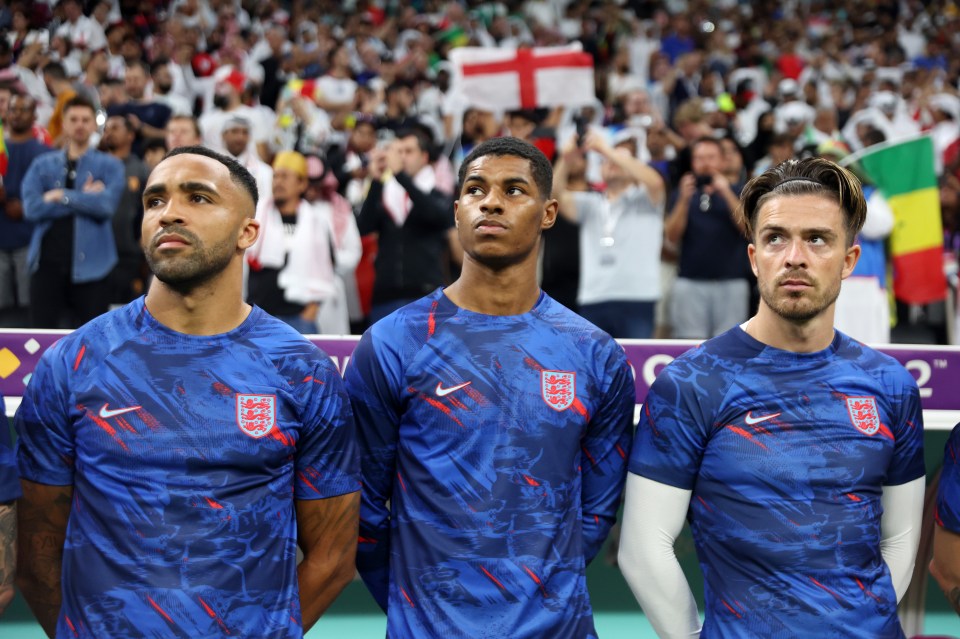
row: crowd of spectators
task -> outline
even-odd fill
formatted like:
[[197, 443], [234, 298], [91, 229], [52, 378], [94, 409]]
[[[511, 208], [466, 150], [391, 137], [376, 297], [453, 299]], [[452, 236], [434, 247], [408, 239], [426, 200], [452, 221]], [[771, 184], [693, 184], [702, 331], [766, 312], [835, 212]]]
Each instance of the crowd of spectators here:
[[[6, 138], [5, 211], [0, 224], [0, 324], [37, 327], [37, 269], [52, 257], [73, 285], [99, 289], [111, 304], [123, 303], [149, 286], [149, 273], [137, 256], [139, 196], [148, 172], [172, 147], [200, 143], [238, 158], [257, 177], [264, 241], [250, 253], [250, 290], [257, 303], [307, 332], [354, 330], [455, 278], [462, 257], [452, 225], [458, 162], [477, 142], [507, 134], [530, 140], [555, 161], [565, 215], [544, 237], [542, 283], [549, 294], [621, 337], [709, 337], [748, 317], [756, 295], [735, 210], [738, 193], [749, 177], [788, 158], [817, 153], [839, 158], [873, 144], [930, 132], [937, 153], [947, 255], [960, 253], [956, 216], [960, 158], [960, 10], [953, 1], [859, 0], [765, 2], [674, 0], [530, 0], [521, 2], [246, 0], [10, 0], [0, 3], [0, 112]], [[562, 45], [577, 41], [595, 60], [596, 101], [591, 107], [490, 112], [474, 108], [457, 93], [448, 52], [458, 46], [515, 47]], [[838, 312], [838, 325], [867, 341], [889, 341], [889, 319], [869, 329], [856, 324], [870, 295], [886, 296], [883, 272]], [[63, 176], [28, 176], [43, 148], [61, 149]], [[893, 219], [878, 197], [868, 240], [882, 245]], [[103, 179], [85, 172], [81, 142], [102, 152]], [[66, 308], [42, 326], [73, 327], [83, 318]], [[96, 116], [90, 136], [71, 117], [86, 103]], [[935, 316], [935, 309], [901, 308], [893, 323]], [[112, 216], [77, 204], [88, 194], [116, 209]], [[51, 204], [49, 220], [27, 206], [31, 200]], [[81, 235], [102, 245], [95, 259], [81, 243]], [[645, 321], [617, 323], [625, 311]], [[40, 193], [23, 193], [43, 181], [52, 180]], [[124, 171], [123, 189], [108, 180]]]

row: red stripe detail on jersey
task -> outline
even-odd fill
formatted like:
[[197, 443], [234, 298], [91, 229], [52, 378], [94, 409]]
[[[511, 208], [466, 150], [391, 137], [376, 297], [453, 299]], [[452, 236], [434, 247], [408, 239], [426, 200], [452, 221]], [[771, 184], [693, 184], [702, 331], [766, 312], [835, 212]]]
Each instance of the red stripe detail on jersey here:
[[78, 368], [82, 359], [83, 359], [85, 353], [86, 347], [85, 345], [82, 345], [74, 363], [73, 369], [75, 372]]
[[527, 475], [523, 475], [524, 478], [527, 483], [531, 486], [537, 487], [541, 484], [531, 477]]
[[594, 458], [587, 449], [583, 446], [581, 446], [581, 450], [591, 463], [591, 465], [596, 466], [596, 461]]
[[205, 501], [207, 502], [209, 506], [215, 509], [223, 509], [223, 506], [214, 500], [208, 497], [204, 497]]
[[480, 566], [481, 571], [493, 582], [501, 589], [505, 591], [507, 590], [504, 585], [485, 568], [482, 566]]
[[136, 430], [132, 426], [125, 418], [120, 417], [116, 419], [119, 426], [125, 430], [129, 432], [134, 434], [138, 434]]
[[543, 366], [531, 357], [527, 355], [523, 360], [524, 363], [531, 368], [539, 372], [541, 372], [545, 370]]
[[808, 579], [818, 587], [822, 589], [826, 592], [833, 596], [837, 601], [841, 603], [845, 603], [844, 599], [835, 592], [822, 584], [814, 578], [808, 576]]
[[644, 402], [643, 409], [645, 415], [652, 430], [655, 437], [660, 437], [660, 433], [656, 427], [655, 422], [650, 412], [649, 403]]
[[318, 494], [321, 494], [319, 490], [307, 479], [303, 472], [298, 472], [297, 474], [301, 481]]
[[878, 602], [882, 602], [881, 598], [875, 594], [870, 591], [866, 589], [862, 582], [857, 578], [854, 579], [858, 585], [863, 592]]
[[407, 489], [405, 483], [402, 478], [402, 477], [398, 471], [397, 473], [397, 477], [400, 483], [401, 487], [404, 492], [407, 492]]
[[615, 449], [622, 459], [626, 459], [626, 454], [622, 447], [621, 447], [619, 443], [615, 444]]
[[284, 445], [290, 447], [294, 446], [294, 443], [291, 437], [281, 431], [276, 423], [270, 432], [270, 437], [278, 441]]
[[312, 382], [320, 385], [324, 385], [325, 383], [324, 381], [314, 378], [316, 377], [311, 376], [307, 376], [301, 381], [304, 383]]
[[453, 420], [456, 424], [462, 428], [465, 428], [461, 421], [454, 415], [449, 407], [443, 403], [436, 400], [420, 392], [421, 397], [430, 405], [444, 413]]
[[401, 592], [404, 597], [408, 603], [412, 608], [415, 608], [414, 602], [410, 598], [402, 587], [400, 587]]
[[436, 328], [436, 320], [435, 315], [439, 304], [439, 300], [434, 300], [432, 304], [428, 315], [427, 324], [427, 338], [432, 337], [435, 332]]
[[230, 635], [232, 634], [223, 621], [215, 612], [202, 598], [198, 596], [198, 600], [205, 611], [210, 617], [214, 619], [224, 632], [225, 634]]
[[377, 544], [378, 542], [376, 539], [360, 536], [358, 538], [358, 543], [365, 544]]
[[91, 410], [88, 414], [93, 422], [102, 429], [122, 448], [129, 453], [129, 449], [125, 442], [119, 438], [116, 430], [107, 422], [95, 414]]
[[149, 596], [147, 596], [147, 600], [152, 607], [159, 613], [170, 623], [175, 625], [172, 618], [168, 614]]
[[859, 502], [863, 500], [860, 497], [853, 493], [847, 493], [846, 496], [851, 500], [855, 502]]
[[73, 633], [75, 637], [79, 637], [79, 635], [73, 623], [70, 619], [69, 616], [65, 615], [65, 620], [68, 626]]
[[701, 496], [697, 496], [698, 501], [705, 507], [708, 511], [713, 512], [712, 508], [708, 505], [708, 504]]
[[887, 426], [881, 423], [878, 432], [885, 437], [891, 440], [896, 440], [893, 434]]
[[766, 450], [769, 450], [764, 444], [755, 439], [753, 434], [748, 432], [741, 428], [731, 424], [727, 426], [730, 430]]
[[521, 566], [523, 569], [533, 580], [539, 587], [544, 597], [548, 596], [543, 583], [541, 579], [532, 571], [525, 565], [521, 564]]
[[571, 406], [574, 410], [586, 419], [589, 419], [588, 411], [579, 399], [580, 398], [575, 398]]
[[738, 618], [742, 618], [742, 616], [737, 610], [732, 607], [725, 601], [721, 599], [721, 603], [732, 613]]

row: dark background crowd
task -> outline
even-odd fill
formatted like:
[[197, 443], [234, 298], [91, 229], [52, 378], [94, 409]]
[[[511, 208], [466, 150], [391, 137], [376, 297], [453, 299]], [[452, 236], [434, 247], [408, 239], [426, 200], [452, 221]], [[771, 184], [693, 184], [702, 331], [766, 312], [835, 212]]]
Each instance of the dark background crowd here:
[[[645, 1], [405, 2], [236, 0], [62, 0], [0, 3], [0, 108], [5, 141], [4, 215], [0, 217], [0, 321], [5, 326], [70, 327], [142, 293], [150, 280], [139, 249], [140, 195], [151, 168], [173, 147], [200, 143], [236, 157], [252, 171], [261, 190], [261, 229], [277, 229], [284, 242], [263, 241], [249, 257], [248, 299], [306, 332], [356, 333], [371, 321], [455, 278], [462, 256], [453, 228], [456, 171], [469, 149], [492, 136], [511, 135], [530, 140], [554, 160], [565, 191], [596, 194], [544, 235], [542, 286], [555, 298], [621, 337], [709, 337], [749, 317], [757, 297], [733, 210], [739, 190], [750, 177], [787, 159], [821, 154], [838, 160], [867, 147], [928, 133], [934, 141], [944, 236], [944, 263], [950, 285], [944, 301], [921, 305], [890, 301], [888, 237], [894, 223], [878, 192], [862, 240], [876, 248], [872, 269], [842, 293], [837, 325], [864, 341], [954, 342], [953, 284], [960, 247], [960, 102], [959, 9], [954, 2], [836, 0], [832, 2]], [[492, 112], [475, 108], [458, 93], [449, 53], [455, 46], [542, 47], [574, 43], [594, 56], [596, 95], [592, 106]], [[33, 167], [35, 159], [57, 148], [66, 161]], [[614, 319], [625, 312], [651, 320], [623, 326]], [[85, 195], [112, 209], [104, 213], [84, 205]], [[91, 105], [92, 127], [75, 117]]]

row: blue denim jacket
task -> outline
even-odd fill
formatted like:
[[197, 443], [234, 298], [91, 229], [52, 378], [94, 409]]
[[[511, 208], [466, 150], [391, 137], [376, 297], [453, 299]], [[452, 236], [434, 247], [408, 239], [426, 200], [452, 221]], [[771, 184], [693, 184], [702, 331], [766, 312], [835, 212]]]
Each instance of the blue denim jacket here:
[[[36, 157], [20, 185], [25, 220], [36, 223], [28, 251], [28, 264], [31, 272], [35, 272], [39, 265], [41, 240], [55, 219], [71, 215], [76, 216], [72, 276], [73, 283], [83, 283], [99, 280], [108, 275], [118, 260], [112, 226], [112, 218], [118, 206], [125, 184], [123, 163], [107, 154], [91, 149], [78, 159], [74, 189], [65, 189], [67, 174], [65, 151], [55, 151]], [[104, 183], [105, 189], [98, 193], [84, 193], [82, 189], [89, 176]], [[60, 202], [43, 202], [43, 194], [54, 189], [64, 189], [64, 199]]]

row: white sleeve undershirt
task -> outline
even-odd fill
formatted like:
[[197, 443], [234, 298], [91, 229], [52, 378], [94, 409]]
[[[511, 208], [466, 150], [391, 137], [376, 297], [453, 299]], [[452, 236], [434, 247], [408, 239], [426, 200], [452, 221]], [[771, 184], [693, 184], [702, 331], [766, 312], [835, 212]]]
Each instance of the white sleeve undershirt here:
[[700, 621], [695, 600], [675, 553], [674, 544], [683, 527], [693, 491], [676, 488], [629, 472], [626, 486], [624, 514], [619, 555], [619, 564], [629, 586], [655, 631], [661, 639], [697, 639], [700, 634]]
[[[700, 622], [695, 600], [675, 553], [674, 544], [682, 529], [693, 491], [672, 487], [629, 472], [626, 487], [619, 564], [629, 586], [660, 639], [698, 639], [700, 632]], [[882, 556], [889, 569], [898, 602], [903, 597], [911, 580], [920, 538], [925, 487], [925, 478], [921, 477], [904, 485], [883, 486], [880, 548]]]
[[903, 485], [884, 486], [881, 501], [882, 507], [880, 552], [890, 571], [898, 603], [904, 595], [911, 581], [921, 534], [923, 508], [926, 485], [925, 478], [921, 477]]

